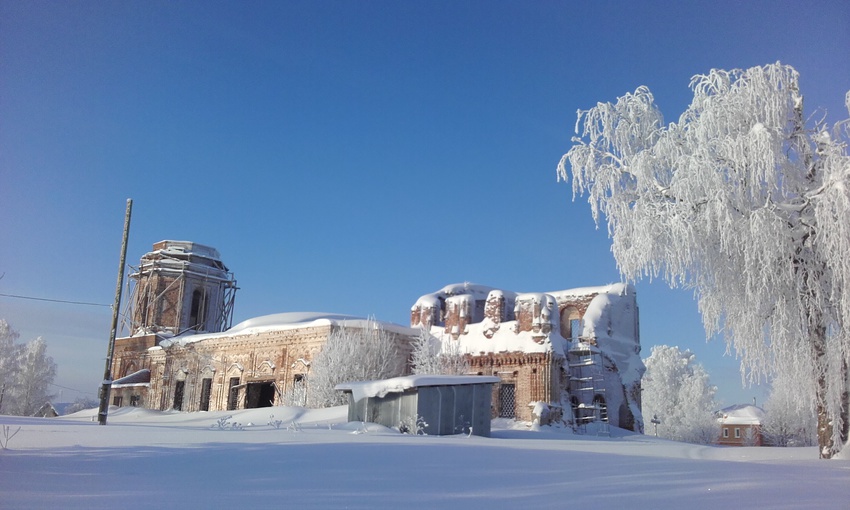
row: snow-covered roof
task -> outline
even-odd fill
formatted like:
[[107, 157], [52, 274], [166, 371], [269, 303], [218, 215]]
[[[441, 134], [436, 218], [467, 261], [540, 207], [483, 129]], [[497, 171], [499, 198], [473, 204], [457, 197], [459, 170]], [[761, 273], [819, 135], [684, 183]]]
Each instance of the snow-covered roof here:
[[725, 408], [720, 411], [720, 416], [719, 420], [722, 424], [733, 425], [758, 425], [762, 423], [765, 417], [765, 411], [759, 407], [749, 404], [739, 404]]
[[343, 391], [351, 391], [355, 401], [366, 398], [382, 397], [390, 393], [401, 393], [406, 390], [418, 387], [435, 386], [482, 384], [493, 384], [499, 382], [500, 378], [493, 376], [481, 376], [473, 375], [469, 376], [453, 375], [412, 375], [382, 380], [372, 381], [342, 383], [336, 386], [334, 390]]
[[[638, 381], [644, 370], [644, 366], [638, 355], [637, 309], [635, 303], [635, 289], [631, 284], [621, 283], [577, 288], [541, 293], [517, 293], [477, 284], [465, 283], [448, 285], [439, 291], [420, 297], [414, 306], [435, 306], [439, 299], [447, 301], [459, 299], [464, 294], [483, 299], [492, 292], [502, 293], [516, 303], [535, 301], [553, 309], [540, 312], [557, 314], [557, 303], [570, 302], [582, 297], [592, 297], [583, 318], [581, 337], [594, 339], [617, 365], [624, 382]], [[465, 334], [460, 335], [461, 350], [474, 355], [480, 353], [521, 352], [528, 353], [551, 352], [564, 356], [569, 342], [562, 337], [557, 327], [544, 337], [530, 331], [519, 331], [510, 325], [515, 321], [503, 321], [498, 328], [486, 317], [482, 322], [467, 324]], [[433, 325], [430, 332], [441, 339], [442, 326]], [[557, 319], [551, 322], [557, 324]]]
[[118, 388], [149, 385], [151, 376], [151, 373], [149, 369], [142, 369], [112, 382], [112, 388]]
[[421, 296], [411, 308], [412, 310], [418, 306], [432, 306], [438, 303], [440, 299], [444, 300], [453, 296], [467, 295], [471, 296], [476, 300], [486, 300], [490, 292], [495, 291], [501, 293], [509, 298], [515, 297], [515, 293], [506, 291], [483, 285], [466, 282], [448, 285], [436, 292]]
[[387, 331], [414, 336], [418, 333], [413, 329], [392, 323], [380, 321], [349, 315], [318, 312], [287, 312], [256, 317], [244, 321], [223, 332], [199, 334], [194, 334], [190, 331], [183, 335], [175, 337], [161, 343], [161, 345], [176, 344], [187, 344], [209, 339], [215, 339], [239, 335], [247, 335], [300, 328], [327, 326], [343, 326], [359, 328], [365, 327], [371, 321], [379, 324]]
[[155, 251], [167, 254], [192, 254], [215, 260], [220, 261], [220, 255], [217, 249], [213, 247], [189, 241], [164, 240], [154, 244]]
[[606, 294], [622, 296], [628, 294], [632, 294], [635, 292], [634, 288], [631, 284], [621, 283], [614, 283], [606, 285], [575, 288], [571, 289], [547, 292], [549, 294], [553, 296], [560, 301], [568, 298], [585, 296], [597, 294]]

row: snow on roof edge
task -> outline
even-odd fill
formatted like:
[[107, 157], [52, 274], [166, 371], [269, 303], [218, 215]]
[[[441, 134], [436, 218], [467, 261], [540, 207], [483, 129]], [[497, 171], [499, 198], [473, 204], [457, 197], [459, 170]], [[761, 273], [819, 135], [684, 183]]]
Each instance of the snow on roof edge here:
[[400, 393], [416, 387], [453, 385], [486, 384], [496, 384], [500, 379], [495, 376], [463, 375], [411, 375], [376, 381], [348, 382], [336, 385], [334, 389], [338, 391], [351, 391], [355, 402], [365, 398], [383, 397], [390, 393]]
[[300, 328], [326, 326], [342, 326], [361, 327], [368, 321], [372, 320], [387, 331], [405, 335], [416, 336], [419, 332], [411, 328], [393, 323], [350, 315], [319, 312], [282, 312], [284, 313], [272, 314], [251, 318], [243, 321], [223, 332], [194, 334], [190, 332], [180, 336], [169, 339], [172, 343], [187, 344], [209, 339], [251, 334]]

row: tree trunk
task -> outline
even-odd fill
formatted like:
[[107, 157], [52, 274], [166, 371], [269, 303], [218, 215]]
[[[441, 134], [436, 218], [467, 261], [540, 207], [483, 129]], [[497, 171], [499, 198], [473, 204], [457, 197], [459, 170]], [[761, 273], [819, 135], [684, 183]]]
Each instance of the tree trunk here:
[[834, 430], [827, 403], [828, 375], [828, 360], [826, 355], [825, 336], [826, 332], [824, 327], [815, 327], [813, 333], [813, 348], [815, 357], [816, 379], [817, 436], [819, 449], [819, 456], [823, 459], [830, 459], [838, 451], [834, 442]]

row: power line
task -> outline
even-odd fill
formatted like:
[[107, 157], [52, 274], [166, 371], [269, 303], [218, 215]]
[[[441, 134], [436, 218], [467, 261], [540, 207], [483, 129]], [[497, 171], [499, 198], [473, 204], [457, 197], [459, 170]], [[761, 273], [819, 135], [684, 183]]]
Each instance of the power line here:
[[83, 391], [68, 387], [60, 385], [53, 383], [47, 383], [53, 386], [54, 386], [67, 390], [90, 396], [96, 394], [92, 391]]
[[23, 299], [41, 301], [61, 303], [68, 304], [83, 305], [88, 306], [111, 307], [112, 305], [98, 303], [86, 302], [64, 300], [25, 296], [0, 293], [0, 296], [19, 299]]

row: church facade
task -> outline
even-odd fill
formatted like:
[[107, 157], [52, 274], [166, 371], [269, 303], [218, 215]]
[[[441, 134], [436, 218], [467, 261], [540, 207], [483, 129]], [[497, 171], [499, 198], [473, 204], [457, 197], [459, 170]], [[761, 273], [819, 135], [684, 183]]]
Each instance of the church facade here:
[[[350, 331], [374, 326], [374, 321], [351, 316], [316, 313], [283, 313], [254, 318], [230, 327], [236, 283], [214, 248], [184, 241], [163, 241], [153, 245], [153, 250], [142, 257], [140, 267], [129, 276], [135, 283], [130, 302], [131, 335], [116, 339], [112, 367], [111, 404], [121, 406], [131, 405], [160, 410], [207, 411], [266, 407], [285, 403], [304, 404], [312, 360], [333, 333], [343, 327]], [[381, 322], [383, 330], [403, 347], [407, 347], [415, 330]]]

